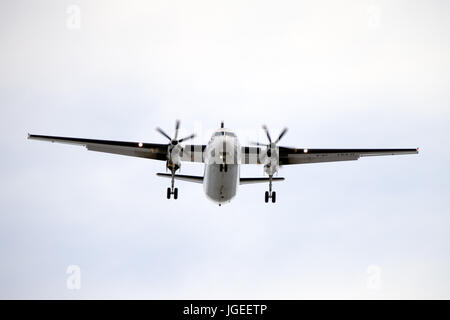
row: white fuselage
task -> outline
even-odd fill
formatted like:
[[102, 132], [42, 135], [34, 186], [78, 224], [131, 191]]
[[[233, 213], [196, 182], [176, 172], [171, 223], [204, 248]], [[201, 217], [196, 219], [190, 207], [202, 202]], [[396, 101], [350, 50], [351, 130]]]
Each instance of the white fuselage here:
[[228, 202], [236, 195], [237, 187], [239, 183], [240, 173], [239, 167], [241, 156], [241, 149], [236, 135], [231, 131], [224, 129], [220, 129], [214, 133], [205, 150], [205, 167], [203, 184], [205, 193], [208, 198], [213, 201], [220, 204]]

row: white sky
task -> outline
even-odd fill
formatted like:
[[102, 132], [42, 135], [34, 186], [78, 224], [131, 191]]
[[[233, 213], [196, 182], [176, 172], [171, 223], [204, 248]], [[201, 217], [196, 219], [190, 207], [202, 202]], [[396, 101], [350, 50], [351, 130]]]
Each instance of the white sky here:
[[[2, 150], [0, 176], [0, 298], [287, 298], [450, 298], [450, 173], [449, 169], [450, 117], [450, 2], [444, 1], [263, 1], [2, 1], [0, 5], [0, 141]], [[171, 132], [176, 118], [182, 119], [182, 134], [199, 133], [194, 143], [207, 143], [209, 131], [219, 126], [221, 120], [240, 135], [241, 143], [264, 138], [260, 125], [266, 123], [275, 135], [285, 126], [290, 128], [281, 145], [304, 147], [421, 147], [421, 155], [367, 158], [352, 162], [283, 167], [280, 173], [287, 181], [276, 184], [277, 205], [263, 203], [265, 185], [241, 186], [233, 203], [220, 208], [205, 198], [201, 185], [179, 182], [180, 198], [176, 201], [164, 199], [168, 180], [155, 177], [155, 172], [164, 172], [164, 162], [89, 152], [77, 147], [25, 140], [28, 133], [154, 142], [166, 141], [153, 130], [158, 125]], [[66, 267], [79, 264], [82, 274], [80, 291], [66, 289]], [[366, 271], [371, 264], [381, 269], [378, 291], [366, 285], [373, 275]], [[70, 29], [71, 15], [70, 5], [80, 9], [80, 29]], [[180, 173], [201, 174], [204, 168], [198, 164], [184, 164]], [[242, 176], [262, 176], [262, 167], [241, 167]]]

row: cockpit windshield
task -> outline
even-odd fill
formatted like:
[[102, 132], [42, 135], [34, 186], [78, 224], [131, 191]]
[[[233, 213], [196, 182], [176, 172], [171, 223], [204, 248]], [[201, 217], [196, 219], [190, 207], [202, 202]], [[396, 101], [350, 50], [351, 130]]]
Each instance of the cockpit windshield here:
[[236, 136], [233, 132], [225, 131], [219, 131], [215, 133], [214, 136], [227, 136], [236, 137]]

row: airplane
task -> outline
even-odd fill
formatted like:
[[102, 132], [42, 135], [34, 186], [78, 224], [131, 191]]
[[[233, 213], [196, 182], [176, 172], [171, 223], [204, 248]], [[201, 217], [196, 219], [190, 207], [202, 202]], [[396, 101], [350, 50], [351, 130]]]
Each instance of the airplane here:
[[[231, 201], [235, 197], [238, 185], [261, 183], [268, 183], [268, 191], [265, 191], [264, 198], [265, 203], [276, 202], [276, 191], [272, 191], [272, 183], [284, 180], [284, 178], [275, 176], [281, 166], [299, 164], [357, 160], [361, 157], [391, 155], [418, 154], [420, 148], [400, 149], [327, 149], [297, 148], [278, 146], [278, 143], [286, 133], [288, 129], [284, 127], [277, 139], [273, 140], [266, 125], [262, 126], [268, 140], [268, 144], [256, 143], [250, 143], [254, 146], [241, 146], [235, 133], [224, 127], [224, 122], [222, 121], [219, 129], [214, 132], [207, 145], [181, 145], [181, 143], [194, 138], [195, 133], [178, 140], [178, 134], [180, 126], [180, 121], [176, 119], [174, 137], [170, 136], [159, 127], [155, 129], [170, 141], [165, 144], [88, 139], [28, 134], [28, 139], [39, 140], [85, 146], [88, 150], [158, 160], [166, 162], [166, 169], [171, 173], [156, 173], [159, 177], [171, 178], [171, 185], [167, 189], [167, 199], [178, 199], [178, 190], [175, 186], [175, 180], [179, 180], [203, 184], [204, 192], [208, 198], [220, 206]], [[204, 163], [204, 176], [183, 175], [175, 173], [180, 169], [182, 161]], [[267, 177], [240, 177], [240, 165], [246, 164], [262, 164]]]

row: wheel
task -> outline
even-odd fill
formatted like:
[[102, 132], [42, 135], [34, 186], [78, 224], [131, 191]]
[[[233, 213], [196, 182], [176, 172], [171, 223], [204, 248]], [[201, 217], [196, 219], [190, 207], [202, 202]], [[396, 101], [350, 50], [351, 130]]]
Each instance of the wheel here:
[[176, 200], [178, 197], [178, 188], [175, 188], [174, 191], [174, 199]]
[[276, 201], [276, 193], [277, 192], [273, 191], [271, 196], [272, 202], [273, 203], [277, 202]]
[[227, 164], [225, 164], [224, 167], [224, 171], [227, 172], [228, 166], [227, 168]]
[[269, 198], [269, 194], [267, 190], [265, 193], [265, 203], [268, 203]]
[[219, 167], [219, 171], [222, 172], [223, 170], [223, 164], [220, 164]]
[[170, 199], [171, 195], [171, 189], [169, 188], [167, 188], [167, 199]]

